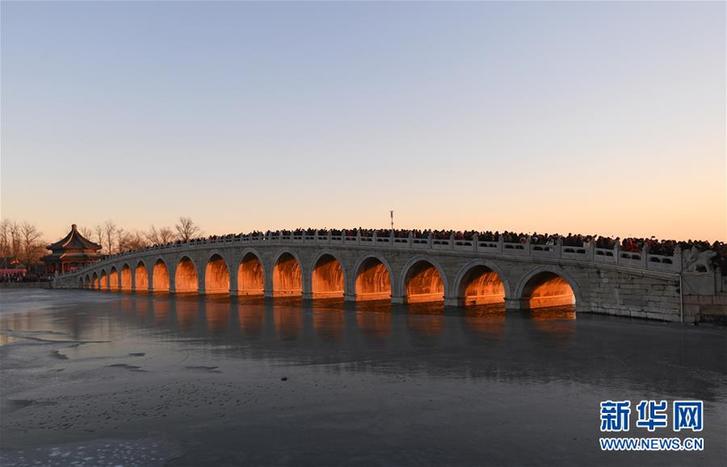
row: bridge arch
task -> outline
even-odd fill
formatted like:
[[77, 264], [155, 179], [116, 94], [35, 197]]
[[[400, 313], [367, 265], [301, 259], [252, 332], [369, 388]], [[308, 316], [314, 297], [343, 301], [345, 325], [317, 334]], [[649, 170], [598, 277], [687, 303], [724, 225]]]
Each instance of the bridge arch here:
[[197, 266], [191, 258], [187, 255], [182, 255], [178, 260], [175, 268], [174, 279], [175, 288], [174, 289], [175, 293], [194, 293], [198, 292], [199, 283], [198, 279]]
[[237, 276], [237, 286], [238, 294], [243, 295], [263, 295], [265, 284], [265, 270], [261, 256], [255, 249], [248, 249], [243, 252], [240, 262], [237, 267], [238, 271]]
[[549, 266], [540, 266], [533, 269], [522, 277], [513, 297], [519, 300], [524, 308], [533, 309], [561, 306], [574, 306], [582, 302], [580, 289], [574, 278], [563, 269]]
[[346, 285], [346, 276], [345, 269], [341, 260], [335, 253], [326, 250], [317, 255], [311, 265], [311, 293], [313, 298], [321, 298], [344, 297]]
[[462, 267], [457, 274], [454, 284], [458, 305], [478, 305], [504, 303], [506, 298], [512, 297], [510, 284], [502, 270], [495, 264], [490, 261], [477, 259], [469, 262]]
[[128, 263], [124, 263], [121, 268], [120, 275], [120, 280], [119, 284], [122, 291], [132, 291], [132, 276], [131, 269]]
[[205, 294], [212, 294], [229, 293], [230, 289], [230, 275], [228, 263], [220, 252], [214, 251], [208, 257], [205, 267]]
[[382, 300], [391, 298], [393, 289], [393, 275], [391, 266], [383, 256], [375, 255], [374, 254], [362, 256], [356, 263], [353, 269], [353, 290], [357, 301]]
[[120, 276], [116, 266], [112, 266], [109, 275], [109, 289], [117, 292], [120, 288]]
[[79, 286], [81, 289], [85, 288], [84, 276], [79, 276], [78, 280]]
[[92, 273], [91, 286], [93, 289], [100, 289], [100, 283], [99, 278], [96, 272]]
[[108, 290], [109, 286], [109, 279], [108, 275], [105, 270], [106, 269], [102, 269], [100, 273], [99, 280], [99, 288], [102, 290]]
[[143, 260], [139, 260], [136, 265], [134, 269], [134, 291], [149, 291], [149, 284], [148, 273], [146, 265]]
[[152, 270], [152, 290], [156, 292], [157, 291], [170, 291], [170, 276], [169, 269], [166, 263], [162, 258], [158, 258], [154, 263]]
[[405, 298], [406, 303], [434, 302], [443, 301], [447, 295], [448, 290], [447, 277], [442, 267], [432, 258], [421, 256], [416, 256], [410, 259], [402, 269], [399, 284], [401, 296]]
[[91, 277], [87, 274], [86, 273], [84, 280], [84, 288], [92, 288], [92, 286]]
[[272, 291], [274, 296], [298, 296], [302, 295], [303, 286], [302, 281], [302, 263], [296, 254], [287, 250], [283, 250], [278, 253], [273, 261], [272, 276]]

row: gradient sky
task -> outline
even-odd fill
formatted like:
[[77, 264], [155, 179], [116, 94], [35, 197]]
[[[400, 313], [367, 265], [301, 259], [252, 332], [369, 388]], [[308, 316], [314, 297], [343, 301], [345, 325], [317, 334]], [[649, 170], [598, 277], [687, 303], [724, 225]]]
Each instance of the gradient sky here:
[[129, 229], [172, 224], [179, 215], [191, 216], [208, 234], [303, 226], [388, 226], [388, 209], [395, 209], [397, 226], [589, 233], [727, 240], [727, 199], [725, 163], [725, 3], [214, 3], [84, 2], [2, 2], [2, 217], [35, 222], [49, 240], [64, 235], [71, 223], [92, 226], [110, 218]]

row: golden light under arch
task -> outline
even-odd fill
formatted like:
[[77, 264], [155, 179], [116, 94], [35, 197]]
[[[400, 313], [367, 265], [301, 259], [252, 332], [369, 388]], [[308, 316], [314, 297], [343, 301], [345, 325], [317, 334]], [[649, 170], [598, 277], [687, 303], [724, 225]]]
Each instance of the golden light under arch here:
[[144, 263], [140, 261], [136, 266], [134, 270], [134, 289], [137, 291], [147, 291], [149, 287], [148, 278], [148, 273]]
[[160, 259], [155, 262], [152, 270], [153, 274], [152, 281], [153, 279], [153, 291], [169, 291], [170, 285], [170, 278], [169, 271], [166, 264]]
[[120, 289], [120, 279], [119, 274], [115, 267], [112, 267], [108, 277], [109, 283], [109, 289], [115, 291]]
[[185, 256], [180, 259], [175, 270], [175, 293], [194, 293], [198, 292], [198, 277], [195, 265], [194, 264], [191, 259]]
[[264, 291], [264, 271], [262, 263], [258, 256], [249, 251], [242, 259], [238, 267], [238, 282], [237, 287], [239, 295], [263, 295]]
[[435, 302], [444, 301], [445, 288], [443, 280], [437, 268], [431, 262], [424, 260], [419, 260], [408, 269], [405, 279], [405, 291], [407, 303], [414, 303]]
[[391, 295], [391, 275], [389, 269], [382, 261], [375, 257], [367, 257], [361, 264], [356, 272], [355, 287], [356, 301], [380, 300], [390, 299]]
[[286, 252], [281, 255], [276, 262], [274, 267], [272, 276], [273, 280], [273, 296], [298, 296], [302, 294], [302, 275], [300, 263], [292, 254]]
[[523, 289], [522, 298], [527, 300], [528, 308], [533, 309], [568, 306], [574, 306], [576, 302], [575, 294], [569, 282], [561, 276], [553, 272], [547, 271], [543, 271], [530, 278]]
[[344, 272], [341, 263], [333, 255], [327, 254], [323, 254], [317, 261], [313, 268], [311, 279], [311, 291], [314, 298], [321, 298], [344, 297]]
[[505, 287], [498, 273], [484, 265], [477, 265], [472, 267], [466, 272], [461, 281], [460, 292], [464, 306], [477, 305], [504, 304], [505, 298]]
[[120, 289], [123, 291], [131, 291], [132, 287], [131, 273], [131, 269], [128, 264], [124, 264], [121, 270], [120, 275]]
[[207, 263], [205, 269], [205, 294], [220, 294], [229, 293], [230, 287], [230, 275], [225, 260], [218, 254], [214, 254]]

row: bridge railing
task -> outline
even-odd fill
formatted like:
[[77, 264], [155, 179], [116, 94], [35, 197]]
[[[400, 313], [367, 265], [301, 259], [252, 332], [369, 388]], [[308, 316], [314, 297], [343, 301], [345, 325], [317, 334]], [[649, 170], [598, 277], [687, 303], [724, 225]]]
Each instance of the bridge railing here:
[[407, 237], [397, 237], [392, 233], [388, 235], [379, 235], [375, 232], [369, 235], [358, 232], [354, 235], [350, 234], [315, 233], [300, 234], [282, 233], [255, 234], [196, 239], [183, 243], [166, 244], [110, 257], [76, 271], [71, 274], [79, 274], [106, 264], [117, 263], [120, 259], [146, 255], [151, 250], [162, 252], [204, 248], [217, 244], [232, 245], [236, 244], [245, 245], [284, 244], [358, 246], [374, 248], [409, 250], [470, 252], [476, 255], [510, 257], [555, 259], [616, 265], [632, 268], [666, 272], [681, 272], [682, 263], [680, 254], [670, 256], [650, 254], [645, 249], [637, 252], [621, 250], [618, 244], [612, 249], [595, 247], [591, 244], [584, 244], [579, 246], [563, 245], [560, 240], [554, 244], [531, 243], [529, 237], [523, 242], [505, 242], [501, 236], [498, 240], [481, 240], [475, 235], [471, 238], [436, 238], [431, 235], [424, 237], [416, 237], [411, 234]]

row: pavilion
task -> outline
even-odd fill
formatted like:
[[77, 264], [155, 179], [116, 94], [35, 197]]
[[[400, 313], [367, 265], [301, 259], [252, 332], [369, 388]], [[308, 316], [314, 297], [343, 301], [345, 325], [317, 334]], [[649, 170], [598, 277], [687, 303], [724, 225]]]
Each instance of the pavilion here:
[[102, 246], [87, 239], [78, 232], [76, 224], [73, 224], [69, 233], [62, 239], [46, 247], [52, 253], [42, 258], [46, 265], [46, 269], [48, 274], [71, 272], [88, 264], [98, 261], [102, 256], [99, 251], [101, 250]]

